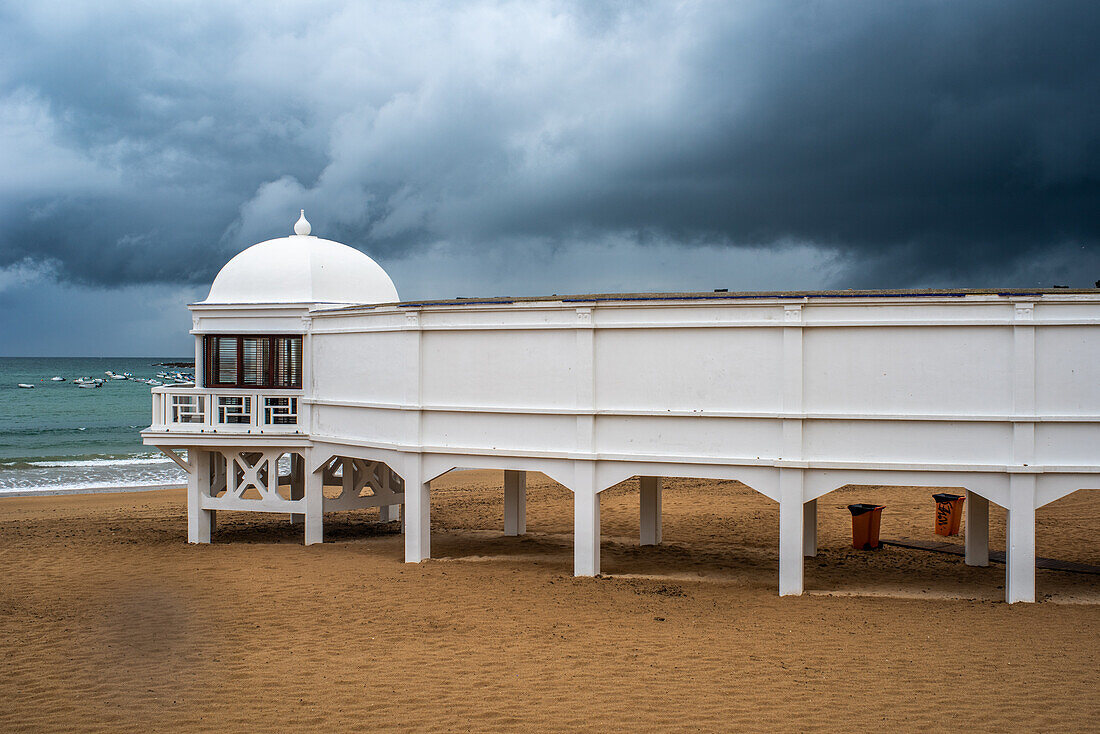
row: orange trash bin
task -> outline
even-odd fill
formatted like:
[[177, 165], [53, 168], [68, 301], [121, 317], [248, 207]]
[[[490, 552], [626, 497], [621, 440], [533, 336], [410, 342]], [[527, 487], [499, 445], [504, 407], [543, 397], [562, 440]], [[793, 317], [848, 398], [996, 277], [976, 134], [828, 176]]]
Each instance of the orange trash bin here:
[[853, 548], [864, 550], [876, 549], [880, 547], [879, 538], [881, 518], [881, 513], [885, 506], [869, 504], [852, 504], [847, 507], [852, 515], [853, 537]]
[[947, 493], [937, 493], [932, 495], [937, 503], [935, 525], [935, 533], [942, 536], [953, 536], [959, 534], [965, 497]]

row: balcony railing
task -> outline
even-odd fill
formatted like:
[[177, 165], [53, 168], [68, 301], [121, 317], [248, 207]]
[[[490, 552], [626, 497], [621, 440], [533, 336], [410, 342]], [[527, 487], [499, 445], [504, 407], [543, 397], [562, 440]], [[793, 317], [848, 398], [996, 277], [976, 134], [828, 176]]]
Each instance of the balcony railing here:
[[156, 429], [185, 432], [274, 433], [300, 433], [300, 393], [288, 394], [284, 391], [277, 394], [226, 389], [208, 389], [189, 387], [172, 386], [152, 389], [153, 404], [152, 427]]

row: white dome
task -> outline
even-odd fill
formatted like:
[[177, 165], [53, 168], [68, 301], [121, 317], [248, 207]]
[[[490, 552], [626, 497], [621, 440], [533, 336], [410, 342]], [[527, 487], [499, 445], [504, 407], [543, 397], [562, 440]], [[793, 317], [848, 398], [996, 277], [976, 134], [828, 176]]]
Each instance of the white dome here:
[[397, 290], [386, 272], [370, 257], [346, 245], [312, 236], [298, 234], [256, 244], [239, 253], [224, 266], [214, 280], [205, 304], [288, 303], [375, 304], [399, 301]]

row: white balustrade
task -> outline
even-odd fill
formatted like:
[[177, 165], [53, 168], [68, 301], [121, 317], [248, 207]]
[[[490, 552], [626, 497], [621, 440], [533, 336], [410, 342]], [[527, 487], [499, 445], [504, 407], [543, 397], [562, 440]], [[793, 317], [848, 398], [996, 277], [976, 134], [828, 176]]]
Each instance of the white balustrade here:
[[153, 389], [153, 426], [169, 432], [282, 433], [300, 433], [299, 420], [299, 395], [277, 395], [221, 389], [163, 387]]

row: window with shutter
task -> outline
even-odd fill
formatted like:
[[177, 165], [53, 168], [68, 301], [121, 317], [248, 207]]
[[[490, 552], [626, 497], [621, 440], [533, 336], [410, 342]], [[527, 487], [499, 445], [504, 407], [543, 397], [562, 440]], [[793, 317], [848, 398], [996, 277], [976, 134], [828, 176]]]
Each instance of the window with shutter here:
[[204, 343], [206, 371], [205, 387], [236, 387], [290, 389], [300, 389], [302, 384], [302, 336], [224, 336], [205, 336]]

